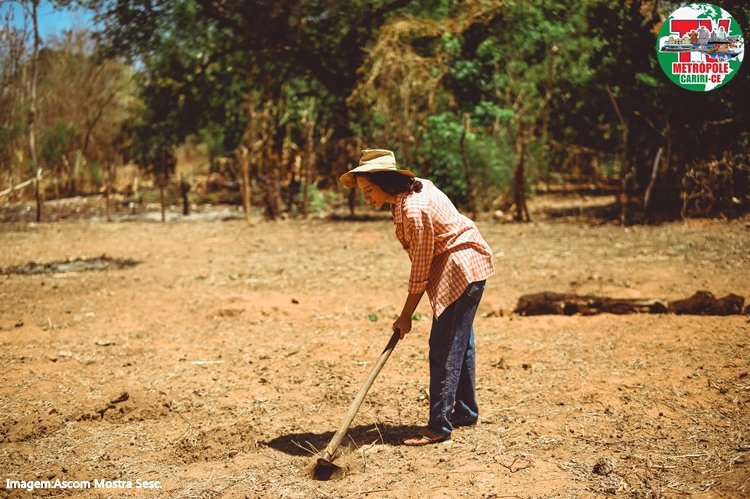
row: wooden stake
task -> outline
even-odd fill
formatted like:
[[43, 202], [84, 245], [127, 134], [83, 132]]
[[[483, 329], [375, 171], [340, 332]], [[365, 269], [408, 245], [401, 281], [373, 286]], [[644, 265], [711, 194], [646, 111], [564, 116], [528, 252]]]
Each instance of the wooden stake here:
[[470, 211], [474, 220], [477, 216], [477, 209], [476, 202], [474, 198], [474, 192], [468, 157], [468, 153], [466, 143], [466, 136], [470, 127], [470, 117], [469, 113], [463, 113], [463, 128], [460, 143], [464, 173], [467, 185], [467, 192]]
[[246, 220], [250, 221], [251, 198], [250, 173], [250, 154], [248, 148], [244, 146], [240, 146], [239, 150], [239, 154], [242, 177], [241, 180], [241, 188], [243, 211], [244, 211]]

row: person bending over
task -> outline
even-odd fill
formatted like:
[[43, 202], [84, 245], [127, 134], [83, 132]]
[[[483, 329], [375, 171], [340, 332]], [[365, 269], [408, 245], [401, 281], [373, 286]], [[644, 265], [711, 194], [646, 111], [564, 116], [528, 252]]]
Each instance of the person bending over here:
[[473, 425], [478, 422], [479, 412], [476, 397], [474, 319], [487, 279], [494, 274], [492, 251], [472, 220], [459, 213], [448, 197], [429, 180], [418, 178], [411, 171], [398, 168], [393, 152], [383, 149], [366, 149], [362, 153], [359, 165], [341, 176], [340, 181], [348, 188], [359, 188], [369, 203], [379, 210], [386, 202], [390, 205], [397, 238], [410, 257], [411, 263], [408, 292], [402, 312], [393, 324], [393, 330], [399, 330], [401, 339], [412, 330], [412, 314], [426, 291], [433, 313], [429, 343], [430, 387], [429, 392], [430, 406], [428, 423], [418, 434], [403, 441], [405, 445], [418, 446], [436, 443], [450, 439], [453, 427]]

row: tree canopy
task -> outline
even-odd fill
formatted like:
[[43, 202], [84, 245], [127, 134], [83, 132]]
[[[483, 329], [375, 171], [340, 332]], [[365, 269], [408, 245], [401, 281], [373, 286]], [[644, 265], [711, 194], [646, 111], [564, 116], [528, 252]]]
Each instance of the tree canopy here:
[[[624, 223], [648, 219], [647, 209], [673, 216], [730, 214], [750, 208], [750, 138], [747, 104], [750, 75], [743, 69], [729, 84], [713, 92], [689, 92], [671, 83], [661, 74], [655, 53], [656, 33], [675, 4], [643, 0], [506, 1], [310, 0], [299, 2], [260, 0], [86, 0], [77, 3], [98, 11], [98, 62], [115, 61], [132, 69], [134, 113], [122, 119], [126, 155], [147, 169], [157, 166], [164, 147], [177, 146], [192, 136], [206, 144], [213, 156], [241, 157], [243, 148], [249, 152], [254, 176], [268, 176], [279, 185], [296, 181], [336, 187], [335, 178], [356, 160], [357, 149], [368, 146], [393, 148], [404, 165], [434, 179], [459, 204], [474, 211], [515, 206], [517, 219], [524, 219], [522, 205], [540, 184], [565, 181], [617, 187]], [[86, 140], [70, 147], [71, 135], [85, 136], [93, 118], [70, 127], [70, 122], [49, 123], [43, 155], [50, 162], [64, 146], [90, 154]], [[0, 157], [10, 157], [11, 143], [23, 128], [23, 112], [4, 110], [0, 132]], [[738, 0], [716, 2], [747, 27], [750, 7]], [[691, 196], [709, 180], [711, 202], [695, 205]], [[22, 68], [24, 59], [9, 48], [3, 53], [11, 68]], [[302, 178], [294, 155], [315, 166], [311, 177]]]

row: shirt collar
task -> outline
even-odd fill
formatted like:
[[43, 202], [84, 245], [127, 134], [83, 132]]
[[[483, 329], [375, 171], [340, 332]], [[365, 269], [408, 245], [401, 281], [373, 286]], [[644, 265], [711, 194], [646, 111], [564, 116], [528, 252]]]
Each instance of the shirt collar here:
[[402, 207], [404, 198], [406, 197], [408, 193], [401, 193], [396, 195], [395, 202], [391, 206], [391, 210], [394, 220], [401, 220], [402, 214]]

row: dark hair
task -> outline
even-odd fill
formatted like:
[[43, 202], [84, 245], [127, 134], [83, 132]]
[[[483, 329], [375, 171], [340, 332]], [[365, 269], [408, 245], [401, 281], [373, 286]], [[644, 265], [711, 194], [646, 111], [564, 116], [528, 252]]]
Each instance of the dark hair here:
[[356, 173], [354, 177], [361, 176], [381, 188], [385, 192], [390, 195], [394, 195], [404, 193], [421, 192], [423, 184], [416, 178], [393, 171], [383, 171], [381, 172]]

